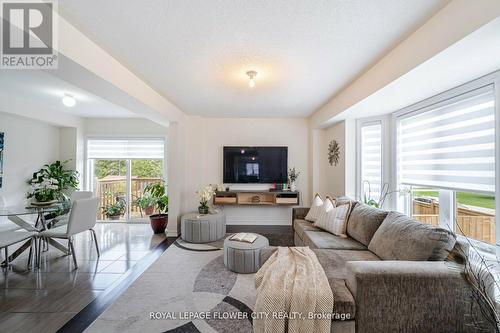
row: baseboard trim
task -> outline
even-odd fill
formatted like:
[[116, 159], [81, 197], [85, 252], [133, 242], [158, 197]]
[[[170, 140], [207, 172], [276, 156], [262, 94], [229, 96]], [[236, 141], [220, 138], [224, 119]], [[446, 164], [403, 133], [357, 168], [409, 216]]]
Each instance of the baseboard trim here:
[[226, 231], [230, 233], [241, 232], [252, 232], [264, 234], [274, 234], [293, 233], [293, 229], [291, 225], [226, 225]]

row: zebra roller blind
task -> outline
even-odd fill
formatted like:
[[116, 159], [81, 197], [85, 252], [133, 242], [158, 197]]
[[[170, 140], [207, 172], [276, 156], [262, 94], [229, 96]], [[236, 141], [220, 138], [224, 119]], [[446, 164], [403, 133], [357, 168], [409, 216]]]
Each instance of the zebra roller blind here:
[[470, 92], [427, 108], [418, 114], [401, 117], [398, 122], [398, 164], [400, 183], [403, 184], [455, 190], [494, 193], [495, 189], [495, 100], [493, 86], [488, 86]]
[[370, 199], [378, 200], [380, 197], [382, 182], [382, 126], [381, 122], [361, 124], [361, 176], [363, 195]]
[[164, 139], [89, 139], [87, 142], [87, 158], [92, 159], [164, 159]]

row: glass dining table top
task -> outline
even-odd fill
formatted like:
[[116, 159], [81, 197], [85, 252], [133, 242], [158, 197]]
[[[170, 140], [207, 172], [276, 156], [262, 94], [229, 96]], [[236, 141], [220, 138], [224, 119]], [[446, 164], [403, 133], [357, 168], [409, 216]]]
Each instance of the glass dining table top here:
[[53, 204], [49, 206], [44, 206], [22, 205], [12, 206], [0, 207], [0, 217], [5, 216], [33, 215], [42, 213], [46, 213], [55, 212], [66, 209], [70, 207], [70, 203], [63, 202], [65, 203], [59, 203]]

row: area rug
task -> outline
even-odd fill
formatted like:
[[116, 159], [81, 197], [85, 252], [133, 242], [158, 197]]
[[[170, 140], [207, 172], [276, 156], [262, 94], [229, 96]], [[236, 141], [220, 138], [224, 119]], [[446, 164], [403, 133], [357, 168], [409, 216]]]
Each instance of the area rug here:
[[[159, 259], [153, 264], [88, 328], [85, 332], [189, 332], [252, 332], [252, 311], [255, 301], [254, 274], [237, 274], [226, 269], [223, 263], [222, 241], [200, 245], [189, 244], [180, 240], [167, 249]], [[275, 245], [273, 239], [270, 244]]]

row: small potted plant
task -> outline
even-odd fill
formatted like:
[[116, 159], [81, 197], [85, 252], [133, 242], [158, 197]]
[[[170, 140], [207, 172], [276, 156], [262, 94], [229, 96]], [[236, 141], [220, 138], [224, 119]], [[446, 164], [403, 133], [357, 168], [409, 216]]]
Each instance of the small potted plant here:
[[116, 203], [110, 205], [105, 207], [103, 207], [103, 213], [108, 219], [115, 220], [119, 220], [120, 216], [124, 214], [126, 206], [124, 201], [120, 200], [117, 200]]
[[156, 201], [156, 199], [152, 197], [148, 194], [144, 194], [141, 198], [137, 199], [135, 203], [139, 206], [142, 211], [148, 216], [153, 214], [155, 209]]
[[200, 205], [198, 209], [199, 214], [208, 214], [209, 210], [208, 202], [212, 199], [214, 192], [211, 186], [207, 186], [202, 189], [196, 192], [197, 193], [199, 197], [199, 201]]
[[295, 167], [294, 167], [289, 170], [289, 175], [288, 175], [290, 183], [290, 190], [293, 192], [297, 191], [296, 190], [296, 185], [295, 183], [298, 178], [300, 174], [300, 171], [296, 171]]
[[146, 196], [150, 196], [155, 202], [155, 214], [150, 215], [150, 220], [151, 226], [155, 234], [161, 233], [165, 232], [166, 227], [168, 223], [168, 197], [167, 193], [166, 186], [163, 182], [148, 185], [145, 189], [144, 192]]

